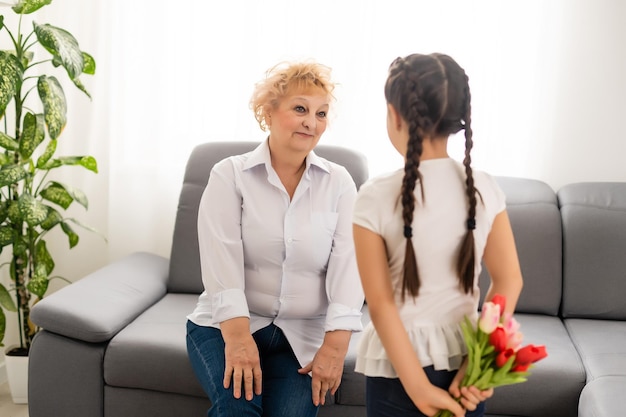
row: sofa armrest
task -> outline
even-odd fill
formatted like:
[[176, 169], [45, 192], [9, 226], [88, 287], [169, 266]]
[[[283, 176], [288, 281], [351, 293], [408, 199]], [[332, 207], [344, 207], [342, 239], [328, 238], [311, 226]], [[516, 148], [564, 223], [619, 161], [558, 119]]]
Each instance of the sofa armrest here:
[[98, 270], [44, 298], [32, 307], [31, 320], [37, 325], [51, 332], [87, 342], [97, 343], [107, 341], [149, 307], [165, 295], [168, 276], [169, 260], [158, 255], [142, 252], [138, 252], [127, 256]]

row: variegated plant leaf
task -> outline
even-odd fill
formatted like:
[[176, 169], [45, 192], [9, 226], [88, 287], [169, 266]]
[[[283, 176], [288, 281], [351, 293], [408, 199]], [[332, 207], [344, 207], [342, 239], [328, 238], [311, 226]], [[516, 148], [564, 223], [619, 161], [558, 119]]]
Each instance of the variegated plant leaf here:
[[44, 115], [40, 114], [34, 115], [29, 112], [24, 116], [23, 129], [20, 142], [19, 141], [20, 155], [25, 159], [29, 159], [37, 147], [42, 143], [45, 138], [45, 130]]
[[[8, 215], [9, 201], [2, 199], [0, 202], [0, 223], [4, 222]], [[2, 241], [2, 237], [0, 237], [0, 242]], [[3, 245], [0, 244], [0, 246], [5, 246]]]
[[0, 74], [2, 75], [0, 78], [0, 117], [3, 116], [7, 106], [18, 92], [21, 87], [21, 85], [23, 74], [23, 68], [16, 56], [5, 51], [0, 51]]
[[40, 156], [37, 160], [37, 162], [36, 167], [41, 170], [54, 154], [56, 151], [57, 144], [57, 140], [55, 139], [51, 139], [48, 143], [45, 150]]
[[0, 131], [0, 147], [5, 148], [3, 149], [14, 151], [18, 149], [19, 147], [19, 143], [14, 139], [3, 132]]
[[47, 248], [45, 240], [39, 240], [35, 248], [35, 252], [37, 263], [35, 267], [36, 271], [35, 270], [36, 274], [49, 275], [54, 270], [55, 264], [52, 257]]
[[84, 63], [83, 73], [91, 75], [94, 75], [96, 70], [96, 63], [94, 57], [89, 54], [83, 51], [82, 53], [83, 57]]
[[60, 58], [60, 63], [66, 70], [71, 80], [76, 79], [83, 71], [85, 64], [83, 54], [77, 41], [72, 34], [63, 29], [47, 24], [39, 25], [33, 21], [34, 30], [41, 45], [56, 58], [57, 63]]
[[42, 190], [40, 194], [43, 199], [47, 200], [56, 204], [60, 206], [64, 209], [66, 209], [70, 206], [73, 201], [73, 199], [70, 194], [61, 187], [56, 185], [50, 185]]
[[79, 236], [75, 233], [71, 227], [67, 222], [63, 221], [62, 223], [61, 221], [61, 227], [63, 231], [67, 236], [68, 237], [69, 247], [72, 248], [76, 246], [78, 244], [79, 240]]
[[[15, 224], [19, 224], [23, 221], [21, 212], [20, 212], [18, 204], [16, 200], [11, 200], [8, 207], [7, 212], [7, 216], [11, 222]], [[17, 242], [14, 242], [14, 246], [15, 244]]]
[[53, 0], [18, 0], [17, 4], [16, 4], [11, 8], [18, 14], [29, 14], [34, 12], [38, 10], [42, 7], [51, 3]]
[[72, 156], [68, 157], [61, 157], [57, 159], [63, 165], [68, 166], [79, 165], [95, 173], [98, 172], [96, 159], [91, 156]]
[[36, 295], [40, 298], [44, 296], [47, 291], [49, 282], [48, 277], [43, 275], [38, 275], [35, 271], [35, 275], [27, 282], [26, 288], [32, 293]]
[[56, 78], [52, 76], [50, 77], [43, 75], [39, 77], [37, 85], [39, 94], [44, 107], [44, 115], [49, 134], [52, 139], [57, 139], [66, 125], [67, 119], [67, 105], [65, 95], [62, 87]]
[[[65, 186], [57, 182], [50, 182], [40, 193], [43, 198], [60, 206], [64, 209], [68, 208], [74, 200], [73, 195], [69, 192], [75, 192], [70, 188], [68, 191]], [[80, 197], [86, 199], [84, 193], [80, 192]]]
[[103, 238], [103, 239], [106, 243], [108, 241], [106, 237], [100, 232], [96, 229], [92, 227], [86, 225], [74, 218], [68, 218], [64, 220], [67, 224], [67, 222], [71, 222], [79, 226], [84, 229], [96, 234]]
[[82, 83], [79, 78], [76, 78], [72, 80], [75, 86], [80, 90], [86, 94], [90, 99], [92, 98], [90, 94], [86, 89], [86, 88]]
[[42, 229], [47, 230], [51, 229], [63, 221], [63, 219], [59, 212], [52, 207], [48, 207], [48, 214], [46, 218], [40, 225]]
[[0, 187], [4, 187], [11, 184], [15, 183], [25, 178], [29, 174], [22, 166], [18, 165], [14, 165], [1, 170], [0, 171]]
[[48, 207], [40, 201], [36, 199], [30, 194], [22, 194], [18, 200], [18, 207], [24, 221], [31, 226], [35, 226], [41, 223], [46, 219], [48, 211]]
[[14, 237], [15, 232], [13, 228], [9, 226], [0, 226], [0, 247], [3, 247], [9, 245], [13, 243]]
[[0, 282], [0, 305], [5, 309], [12, 312], [18, 311], [17, 310], [15, 303], [7, 289]]

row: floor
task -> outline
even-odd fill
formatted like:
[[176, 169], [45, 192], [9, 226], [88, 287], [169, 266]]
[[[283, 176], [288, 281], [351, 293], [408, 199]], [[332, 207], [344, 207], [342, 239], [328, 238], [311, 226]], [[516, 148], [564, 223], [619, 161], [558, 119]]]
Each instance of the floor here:
[[28, 406], [25, 404], [14, 404], [11, 398], [8, 383], [0, 384], [0, 416], [5, 417], [28, 417]]

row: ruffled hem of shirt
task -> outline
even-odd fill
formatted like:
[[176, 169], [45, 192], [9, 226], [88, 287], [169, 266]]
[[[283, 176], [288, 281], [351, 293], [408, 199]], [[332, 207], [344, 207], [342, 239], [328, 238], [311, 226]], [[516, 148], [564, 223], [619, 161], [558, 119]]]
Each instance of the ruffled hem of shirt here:
[[[453, 323], [442, 325], [422, 326], [416, 325], [406, 330], [423, 368], [432, 365], [437, 370], [458, 370], [467, 351], [460, 324]], [[366, 328], [360, 341], [356, 362], [355, 371], [370, 376], [397, 378], [397, 375], [374, 328], [370, 323]]]

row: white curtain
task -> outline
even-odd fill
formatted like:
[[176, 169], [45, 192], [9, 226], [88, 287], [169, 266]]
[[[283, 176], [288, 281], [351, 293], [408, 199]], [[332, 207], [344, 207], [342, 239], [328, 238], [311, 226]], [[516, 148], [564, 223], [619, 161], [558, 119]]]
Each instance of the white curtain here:
[[[621, 123], [626, 113], [626, 47], [626, 2], [619, 0], [448, 0], [444, 1], [382, 0], [296, 2], [289, 0], [172, 1], [146, 0], [56, 0], [36, 14], [35, 21], [61, 26], [75, 35], [83, 49], [96, 57], [97, 75], [82, 80], [94, 97], [91, 102], [79, 92], [68, 91], [69, 121], [61, 140], [64, 154], [93, 154], [99, 162], [100, 174], [68, 169], [66, 182], [84, 190], [90, 199], [89, 211], [77, 209], [72, 214], [101, 231], [109, 241], [80, 230], [81, 243], [70, 252], [62, 235], [54, 245], [57, 272], [73, 281], [111, 261], [138, 250], [169, 256], [173, 225], [185, 163], [193, 147], [202, 142], [220, 140], [260, 140], [264, 139], [247, 104], [255, 82], [262, 78], [266, 69], [281, 60], [312, 58], [333, 68], [334, 78], [339, 84], [335, 114], [322, 142], [357, 148], [368, 156], [372, 176], [396, 168], [402, 161], [386, 138], [383, 87], [388, 65], [395, 57], [417, 52], [446, 52], [455, 58], [469, 73], [473, 97], [473, 121], [475, 136], [474, 166], [494, 174], [538, 178], [556, 189], [567, 182], [604, 180], [626, 181], [622, 160], [626, 150]], [[462, 140], [453, 145], [452, 156], [461, 156]]]

